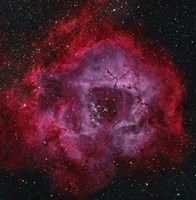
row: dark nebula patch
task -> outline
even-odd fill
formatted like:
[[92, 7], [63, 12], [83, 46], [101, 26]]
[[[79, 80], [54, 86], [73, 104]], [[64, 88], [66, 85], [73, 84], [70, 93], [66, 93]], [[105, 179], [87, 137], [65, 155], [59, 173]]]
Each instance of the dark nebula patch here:
[[[187, 146], [188, 140], [183, 127], [182, 105], [186, 91], [174, 64], [168, 59], [160, 61], [155, 57], [145, 57], [151, 54], [150, 50], [146, 53], [129, 34], [117, 31], [104, 18], [97, 20], [100, 16], [100, 9], [94, 17], [88, 2], [79, 16], [71, 20], [63, 20], [51, 28], [45, 38], [35, 43], [34, 63], [31, 70], [27, 72], [21, 82], [17, 82], [11, 88], [1, 91], [0, 124], [1, 133], [0, 142], [1, 146], [0, 161], [5, 169], [14, 170], [31, 169], [35, 167], [45, 171], [51, 178], [55, 188], [70, 191], [74, 196], [94, 192], [105, 186], [122, 173], [127, 175], [139, 169], [144, 170], [154, 169], [160, 166], [174, 166], [183, 160], [183, 151]], [[117, 162], [125, 166], [122, 172]]]

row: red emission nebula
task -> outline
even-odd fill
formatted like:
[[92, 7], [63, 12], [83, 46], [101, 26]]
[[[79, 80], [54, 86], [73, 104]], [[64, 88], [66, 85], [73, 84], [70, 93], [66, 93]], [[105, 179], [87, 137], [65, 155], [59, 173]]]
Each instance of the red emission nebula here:
[[187, 137], [183, 128], [183, 117], [182, 106], [184, 97], [186, 93], [185, 89], [181, 83], [181, 79], [174, 65], [168, 58], [161, 62], [154, 58], [148, 58], [150, 51], [146, 54], [128, 33], [115, 30], [105, 18], [96, 19], [95, 15], [87, 4], [78, 17], [70, 20], [63, 20], [52, 27], [45, 38], [35, 43], [34, 63], [31, 69], [24, 76], [21, 82], [1, 91], [0, 122], [0, 162], [5, 169], [17, 171], [27, 169], [38, 168], [48, 174], [54, 186], [60, 189], [66, 189], [74, 195], [84, 194], [94, 192], [110, 183], [115, 178], [125, 174], [129, 175], [136, 170], [151, 170], [165, 166], [174, 166], [182, 161], [183, 151], [187, 145]]

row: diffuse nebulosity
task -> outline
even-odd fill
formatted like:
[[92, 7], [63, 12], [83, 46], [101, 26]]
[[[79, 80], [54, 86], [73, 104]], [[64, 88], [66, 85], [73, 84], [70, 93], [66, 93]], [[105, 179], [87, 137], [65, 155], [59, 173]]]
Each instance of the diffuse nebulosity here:
[[23, 80], [10, 88], [1, 91], [1, 112], [0, 116], [1, 142], [0, 160], [4, 168], [12, 170], [30, 169], [34, 167], [38, 167], [46, 172], [53, 180], [54, 186], [60, 189], [67, 189], [75, 195], [93, 192], [105, 186], [116, 177], [123, 173], [129, 174], [138, 169], [145, 170], [156, 168], [161, 165], [175, 165], [182, 160], [182, 150], [188, 145], [188, 140], [183, 128], [182, 103], [186, 92], [180, 77], [171, 61], [166, 59], [162, 62], [155, 58], [148, 58], [142, 49], [129, 34], [114, 29], [106, 19], [99, 19], [99, 11], [94, 18], [88, 2], [79, 16], [71, 20], [63, 20], [50, 29], [47, 36], [43, 39], [35, 43], [34, 62], [31, 70], [25, 74]]

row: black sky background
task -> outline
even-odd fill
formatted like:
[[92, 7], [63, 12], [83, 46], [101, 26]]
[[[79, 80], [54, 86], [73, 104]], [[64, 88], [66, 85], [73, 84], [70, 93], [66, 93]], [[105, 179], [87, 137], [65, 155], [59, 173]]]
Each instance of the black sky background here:
[[[192, 142], [186, 156], [186, 160], [179, 166], [161, 173], [156, 188], [151, 179], [139, 180], [129, 178], [119, 180], [113, 183], [106, 188], [89, 197], [82, 198], [84, 199], [97, 200], [148, 200], [152, 199], [163, 200], [196, 200], [196, 54], [195, 50], [196, 14], [196, 2], [193, 0], [133, 0], [129, 0], [124, 4], [123, 11], [113, 3], [108, 7], [108, 13], [116, 8], [116, 12], [114, 17], [120, 29], [127, 30], [134, 30], [136, 37], [142, 41], [150, 43], [160, 43], [169, 49], [175, 62], [184, 76], [188, 87], [188, 94], [185, 103], [185, 120], [184, 125], [186, 130], [192, 138]], [[85, 1], [41, 0], [33, 1], [35, 0], [0, 0], [0, 63], [11, 58], [12, 64], [1, 71], [0, 78], [0, 89], [5, 83], [7, 87], [12, 85], [13, 79], [17, 78], [20, 80], [25, 72], [29, 70], [31, 61], [30, 56], [32, 42], [37, 39], [43, 37], [47, 29], [53, 25], [57, 21], [63, 18], [71, 18], [77, 15]], [[60, 194], [55, 196], [50, 192], [49, 181], [48, 177], [36, 169], [29, 172], [24, 171], [19, 174], [16, 174], [0, 169], [0, 200], [33, 200], [58, 199], [66, 199]], [[17, 71], [16, 66], [21, 63], [25, 63], [25, 67], [23, 71]], [[142, 29], [142, 35], [138, 34]]]

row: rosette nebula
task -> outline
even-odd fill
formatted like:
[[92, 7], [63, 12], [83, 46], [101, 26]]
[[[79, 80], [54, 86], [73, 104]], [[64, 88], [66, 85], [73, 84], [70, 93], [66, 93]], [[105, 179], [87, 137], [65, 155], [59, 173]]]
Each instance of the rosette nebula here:
[[94, 17], [89, 8], [85, 7], [82, 13], [74, 19], [68, 20], [63, 20], [51, 27], [44, 39], [34, 42], [33, 65], [20, 82], [15, 83], [9, 88], [1, 90], [0, 135], [0, 142], [1, 146], [0, 159], [2, 166], [6, 169], [16, 171], [26, 169], [39, 168], [47, 173], [55, 187], [68, 191], [75, 195], [94, 192], [110, 183], [114, 178], [130, 174], [137, 170], [151, 170], [161, 166], [172, 166], [178, 164], [183, 159], [183, 151], [187, 145], [187, 137], [183, 128], [183, 99], [186, 92], [175, 66], [168, 58], [160, 61], [158, 57], [152, 55], [155, 51], [146, 50], [138, 44], [130, 34], [117, 30], [106, 20], [98, 15]]

